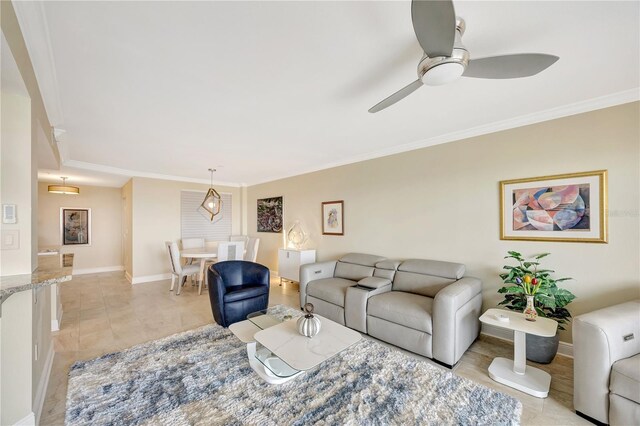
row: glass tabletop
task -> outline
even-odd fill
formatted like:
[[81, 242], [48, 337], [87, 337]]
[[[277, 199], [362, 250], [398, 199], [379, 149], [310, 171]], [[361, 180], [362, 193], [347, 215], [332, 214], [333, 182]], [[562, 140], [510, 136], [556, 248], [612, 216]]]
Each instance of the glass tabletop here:
[[259, 343], [256, 342], [256, 348], [255, 357], [265, 368], [265, 373], [270, 376], [281, 378], [287, 378], [299, 373], [300, 371], [292, 368], [268, 349]]
[[247, 320], [248, 320], [262, 330], [274, 326], [292, 318], [292, 315], [275, 315], [270, 313], [266, 310], [262, 310], [260, 311], [254, 312], [247, 315]]
[[[255, 346], [255, 357], [265, 368], [266, 374], [275, 378], [287, 378], [299, 373], [300, 371], [292, 368], [268, 349], [256, 341]], [[280, 324], [293, 318], [292, 315], [280, 312], [275, 312], [268, 310], [261, 310], [247, 315], [247, 319], [256, 326], [262, 330]]]

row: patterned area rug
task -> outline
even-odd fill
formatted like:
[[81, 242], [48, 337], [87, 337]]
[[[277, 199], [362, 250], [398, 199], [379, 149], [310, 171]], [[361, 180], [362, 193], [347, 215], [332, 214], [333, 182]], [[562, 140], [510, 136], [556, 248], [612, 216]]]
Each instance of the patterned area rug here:
[[[521, 403], [514, 398], [443, 370], [372, 341], [364, 339], [326, 362], [283, 385], [270, 385], [262, 382], [249, 366], [245, 346], [229, 330], [214, 324], [90, 360], [75, 363], [70, 369], [67, 399], [66, 423], [70, 425], [108, 425], [112, 424], [177, 425], [196, 424], [257, 425], [363, 424], [367, 425], [408, 424], [434, 425], [449, 424], [480, 425], [518, 425], [522, 409]], [[278, 305], [270, 310], [277, 315], [291, 314], [298, 316], [300, 311]]]

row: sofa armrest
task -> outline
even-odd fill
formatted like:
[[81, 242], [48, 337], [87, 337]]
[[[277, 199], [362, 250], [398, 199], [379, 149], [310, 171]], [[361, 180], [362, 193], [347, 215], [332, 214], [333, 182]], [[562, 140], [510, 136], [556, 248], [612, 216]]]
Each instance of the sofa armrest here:
[[[367, 307], [369, 298], [383, 293], [390, 292], [392, 286], [390, 281], [385, 279], [386, 284], [378, 286], [377, 288], [355, 286], [347, 288], [345, 299], [345, 323], [347, 327], [354, 329], [363, 333], [367, 333]], [[384, 284], [381, 280], [379, 283]]]
[[299, 284], [300, 300], [300, 307], [303, 307], [306, 302], [306, 288], [308, 283], [315, 280], [333, 277], [337, 261], [327, 261], [325, 262], [321, 262], [302, 265], [300, 268], [300, 280]]
[[[220, 274], [211, 266], [207, 269], [207, 278], [209, 298], [213, 316], [216, 323], [221, 325], [226, 326], [226, 321], [224, 307], [224, 295], [226, 292], [226, 286]], [[177, 285], [181, 285], [180, 281]]]
[[366, 287], [372, 289], [377, 289], [391, 284], [391, 280], [386, 278], [376, 277], [366, 277], [359, 281], [358, 280], [358, 285], [362, 287]]
[[434, 298], [432, 315], [433, 339], [432, 347], [433, 357], [439, 361], [452, 366], [456, 363], [479, 334], [480, 328], [479, 318], [482, 304], [482, 283], [479, 279], [471, 277], [465, 277], [440, 290]]
[[572, 328], [574, 361], [574, 408], [580, 412], [603, 423], [609, 423], [609, 384], [612, 365], [617, 361], [634, 355], [640, 352], [640, 299], [602, 309], [574, 317]]

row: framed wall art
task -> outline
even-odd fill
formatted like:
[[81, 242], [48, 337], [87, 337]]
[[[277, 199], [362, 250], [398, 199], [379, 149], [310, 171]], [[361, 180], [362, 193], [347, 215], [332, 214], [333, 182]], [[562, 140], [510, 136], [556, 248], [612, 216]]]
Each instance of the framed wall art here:
[[343, 207], [343, 200], [336, 201], [322, 202], [322, 231], [323, 235], [344, 235], [344, 227], [343, 220], [344, 222]]
[[91, 241], [91, 208], [63, 208], [61, 210], [61, 225], [62, 245], [90, 245]]
[[281, 233], [283, 229], [283, 196], [279, 197], [275, 197], [262, 199], [257, 199], [257, 232]]
[[500, 239], [505, 240], [548, 241], [607, 243], [607, 174], [606, 170], [519, 179], [500, 181], [501, 232]]

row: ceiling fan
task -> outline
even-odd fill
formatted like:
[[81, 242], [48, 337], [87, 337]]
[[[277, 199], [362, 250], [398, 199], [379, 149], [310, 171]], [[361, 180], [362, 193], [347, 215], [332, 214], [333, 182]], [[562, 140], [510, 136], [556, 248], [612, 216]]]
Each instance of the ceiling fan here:
[[411, 8], [412, 22], [416, 36], [424, 54], [418, 65], [418, 79], [385, 99], [368, 110], [371, 114], [389, 107], [415, 91], [423, 85], [442, 85], [452, 82], [462, 76], [466, 77], [496, 79], [506, 79], [527, 77], [540, 73], [558, 60], [558, 56], [536, 53], [501, 55], [470, 60], [470, 55], [461, 40], [465, 30], [465, 21], [456, 15], [452, 0], [412, 0]]

